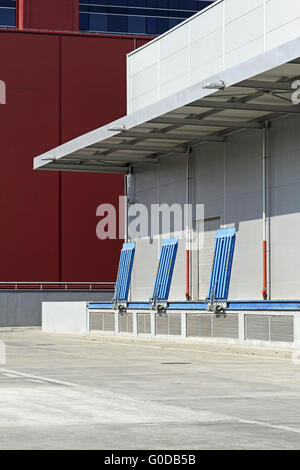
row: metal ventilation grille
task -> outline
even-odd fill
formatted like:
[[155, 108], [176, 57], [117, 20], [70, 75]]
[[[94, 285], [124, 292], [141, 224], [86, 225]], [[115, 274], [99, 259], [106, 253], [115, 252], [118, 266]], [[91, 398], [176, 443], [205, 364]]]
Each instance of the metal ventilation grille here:
[[90, 331], [94, 330], [105, 331], [115, 331], [115, 316], [113, 312], [106, 312], [100, 313], [92, 312], [90, 313], [89, 322], [89, 327]]
[[239, 335], [238, 314], [229, 314], [225, 316], [219, 316], [219, 317], [212, 315], [212, 320], [213, 326], [212, 337], [234, 338], [238, 339]]
[[119, 314], [119, 332], [122, 333], [133, 333], [133, 314], [131, 313], [125, 313], [123, 314]]
[[138, 334], [151, 334], [151, 316], [149, 313], [143, 314], [145, 313], [138, 313]]
[[191, 313], [187, 315], [187, 335], [190, 337], [211, 337], [234, 338], [238, 338], [238, 314], [229, 314], [225, 316], [218, 316], [211, 314], [195, 314]]
[[293, 316], [283, 315], [250, 315], [245, 315], [245, 340], [249, 339], [266, 341], [287, 342], [294, 342], [294, 331]]
[[211, 315], [209, 314], [204, 315], [198, 314], [194, 314], [190, 313], [192, 314], [187, 314], [187, 335], [191, 337], [211, 337], [211, 333], [212, 329], [211, 324]]
[[156, 315], [156, 334], [161, 335], [181, 335], [181, 314], [179, 313], [169, 313], [171, 314]]
[[288, 342], [294, 342], [294, 316], [287, 316], [281, 315], [283, 316], [271, 316], [271, 341]]

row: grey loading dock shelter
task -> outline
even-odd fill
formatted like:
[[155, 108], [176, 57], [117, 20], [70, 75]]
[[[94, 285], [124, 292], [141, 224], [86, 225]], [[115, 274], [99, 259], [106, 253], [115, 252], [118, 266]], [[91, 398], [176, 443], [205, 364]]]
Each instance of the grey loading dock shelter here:
[[[207, 210], [207, 224], [215, 223], [216, 227], [207, 230], [208, 235], [217, 228], [235, 226], [237, 230], [237, 241], [227, 308], [228, 317], [222, 326], [229, 336], [229, 313], [235, 314], [235, 336], [243, 340], [296, 343], [299, 337], [298, 312], [300, 308], [300, 251], [297, 237], [300, 229], [300, 208], [299, 187], [300, 158], [296, 156], [300, 147], [300, 105], [292, 103], [291, 96], [297, 89], [297, 81], [300, 76], [300, 38], [291, 31], [291, 37], [287, 34], [274, 47], [268, 46], [268, 21], [264, 27], [265, 43], [263, 48], [243, 54], [230, 66], [222, 65], [217, 73], [205, 76], [205, 66], [202, 79], [192, 84], [191, 73], [187, 83], [168, 95], [163, 90], [163, 63], [162, 54], [168, 43], [170, 59], [180, 50], [183, 55], [178, 36], [188, 30], [191, 38], [193, 24], [229, 8], [234, 12], [233, 0], [224, 0], [195, 16], [128, 57], [128, 115], [34, 158], [34, 168], [43, 170], [80, 171], [132, 174], [135, 179], [136, 199], [147, 204], [154, 202], [204, 203]], [[216, 337], [212, 325], [217, 321], [213, 313], [205, 314], [206, 308], [201, 288], [203, 270], [196, 253], [189, 253], [189, 282], [186, 286], [185, 264], [186, 254], [182, 244], [178, 252], [170, 298], [166, 309], [167, 315], [180, 313], [180, 333], [189, 331], [189, 314], [200, 336]], [[139, 315], [149, 308], [149, 287], [152, 283], [161, 239], [148, 247], [146, 240], [137, 239], [131, 296], [127, 308], [128, 314]], [[154, 98], [138, 89], [144, 84], [136, 81], [132, 71], [135, 66], [139, 75], [146, 69], [151, 76], [154, 61], [149, 59], [151, 49], [160, 47], [158, 63], [160, 82], [153, 85], [160, 90]], [[88, 306], [91, 315], [112, 309], [110, 304], [102, 303]], [[277, 14], [275, 3], [262, 0], [261, 4], [268, 7], [265, 14]], [[249, 9], [242, 15], [236, 15], [239, 27], [249, 14], [249, 30], [253, 20]], [[180, 62], [173, 69], [174, 80], [169, 82], [169, 90], [178, 82]], [[188, 70], [193, 70], [192, 55], [193, 45], [188, 44]], [[223, 34], [225, 43], [230, 22], [223, 16]], [[147, 325], [152, 325], [150, 334], [155, 334], [157, 323], [153, 318]], [[146, 261], [152, 274], [144, 273], [142, 267]], [[226, 59], [226, 49], [223, 45], [220, 49]], [[287, 332], [281, 336], [275, 332], [279, 329]], [[136, 255], [143, 251], [143, 260]], [[192, 299], [186, 300], [186, 290]], [[147, 105], [141, 106], [143, 99]]]

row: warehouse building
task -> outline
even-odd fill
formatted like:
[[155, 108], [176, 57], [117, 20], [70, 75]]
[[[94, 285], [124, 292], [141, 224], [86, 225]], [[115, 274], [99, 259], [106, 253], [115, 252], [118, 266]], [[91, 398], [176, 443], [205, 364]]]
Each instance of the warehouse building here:
[[[149, 41], [148, 29], [157, 34], [170, 27], [169, 13], [173, 16], [172, 3], [163, 4], [163, 12], [152, 9], [140, 12], [128, 7], [127, 0], [117, 9], [113, 2], [66, 0], [0, 0], [0, 55], [1, 67], [0, 82], [6, 92], [5, 106], [0, 96], [0, 117], [2, 150], [1, 193], [0, 201], [2, 218], [5, 229], [1, 231], [0, 240], [2, 247], [0, 274], [0, 326], [19, 326], [39, 325], [41, 320], [41, 298], [66, 299], [70, 298], [97, 300], [112, 297], [106, 288], [113, 289], [122, 240], [99, 240], [96, 235], [97, 207], [103, 201], [117, 205], [119, 195], [124, 193], [124, 180], [122, 175], [80, 175], [57, 173], [38, 175], [32, 170], [32, 155], [41, 153], [126, 114], [126, 54]], [[190, 2], [186, 12], [178, 3], [177, 22], [194, 13], [199, 8], [206, 6], [207, 2]], [[149, 29], [138, 27], [148, 22]]]
[[[143, 204], [148, 207], [154, 204], [204, 204], [204, 219], [191, 219], [183, 231], [204, 233], [198, 248], [191, 251], [184, 237], [180, 237], [170, 293], [166, 290], [162, 305], [157, 302], [152, 292], [161, 245], [170, 234], [159, 231], [156, 237], [136, 237], [134, 259], [129, 297], [115, 315], [114, 326], [117, 332], [159, 334], [246, 343], [298, 345], [300, 331], [299, 317], [300, 297], [298, 234], [300, 224], [299, 179], [299, 114], [300, 40], [299, 36], [300, 4], [291, 0], [286, 1], [284, 11], [279, 0], [259, 0], [255, 1], [220, 0], [127, 56], [127, 115], [35, 158], [34, 169], [93, 171], [118, 171], [129, 176], [129, 202]], [[234, 241], [230, 253], [230, 270], [225, 255], [217, 268], [226, 272], [227, 294], [218, 298], [211, 288], [211, 264], [216, 234], [229, 234]], [[88, 313], [93, 321], [95, 315], [102, 315], [99, 329], [105, 329], [104, 314], [110, 307], [104, 304], [89, 305]], [[217, 262], [215, 253], [213, 268]]]

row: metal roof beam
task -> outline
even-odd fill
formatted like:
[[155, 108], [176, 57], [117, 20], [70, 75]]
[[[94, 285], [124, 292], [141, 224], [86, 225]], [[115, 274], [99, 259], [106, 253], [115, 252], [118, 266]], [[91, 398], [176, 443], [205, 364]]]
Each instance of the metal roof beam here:
[[165, 124], [186, 125], [208, 127], [233, 128], [244, 129], [248, 128], [259, 129], [263, 128], [262, 124], [255, 122], [250, 122], [219, 120], [211, 120], [191, 119], [187, 119], [163, 117], [158, 117], [148, 122], [155, 123]]
[[179, 133], [173, 134], [168, 134], [157, 132], [143, 132], [127, 131], [121, 134], [122, 137], [129, 137], [141, 139], [167, 140], [179, 140], [183, 141], [202, 142], [200, 141], [224, 142], [225, 139], [221, 137], [213, 135], [203, 136], [184, 134]]
[[117, 151], [126, 150], [137, 152], [150, 152], [155, 153], [159, 152], [168, 153], [172, 152], [175, 153], [186, 153], [188, 147], [168, 147], [153, 145], [134, 145], [126, 143], [120, 143], [116, 144], [104, 142], [102, 143], [98, 143], [86, 148], [91, 149], [98, 149], [113, 150]]
[[235, 87], [249, 88], [256, 89], [270, 90], [285, 91], [293, 91], [292, 87], [290, 82], [274, 82], [255, 80], [246, 80], [239, 83], [232, 85]]
[[121, 162], [119, 163], [136, 162], [134, 161], [141, 162], [158, 163], [158, 159], [152, 157], [148, 157], [133, 155], [124, 156], [126, 155], [119, 155], [121, 156], [110, 154], [109, 156], [98, 154], [92, 155], [94, 154], [80, 154], [75, 153], [63, 158], [63, 161], [70, 160], [91, 161], [108, 162], [106, 163], [113, 162]]
[[222, 102], [206, 100], [200, 100], [190, 104], [186, 107], [206, 108], [223, 109], [235, 110], [250, 111], [254, 111], [282, 113], [300, 113], [300, 106], [290, 105], [292, 106], [281, 106], [265, 104], [254, 104], [239, 102], [232, 102], [228, 101], [226, 102]]
[[61, 164], [54, 163], [39, 168], [39, 170], [67, 171], [91, 172], [108, 173], [121, 173], [128, 174], [128, 167], [126, 166], [122, 167], [114, 166], [90, 165], [72, 164]]

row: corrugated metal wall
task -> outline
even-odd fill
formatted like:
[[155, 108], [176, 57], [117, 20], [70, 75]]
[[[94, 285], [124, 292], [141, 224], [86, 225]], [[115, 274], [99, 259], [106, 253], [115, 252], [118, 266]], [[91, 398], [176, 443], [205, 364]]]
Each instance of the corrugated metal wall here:
[[0, 107], [1, 151], [0, 196], [1, 223], [0, 241], [1, 247], [0, 281], [60, 281], [110, 281], [115, 279], [121, 241], [100, 241], [96, 236], [96, 207], [103, 202], [116, 204], [119, 194], [123, 194], [123, 177], [118, 175], [86, 175], [37, 172], [32, 171], [33, 157], [70, 139], [104, 124], [126, 113], [126, 61], [125, 54], [142, 42], [129, 38], [48, 34], [13, 31], [9, 32], [0, 31], [0, 79], [5, 81], [7, 86], [7, 104]]
[[[193, 150], [191, 161], [192, 187], [192, 203], [204, 204], [204, 218], [213, 218], [220, 217], [221, 226], [235, 225], [237, 230], [235, 250], [229, 294], [229, 299], [261, 299], [262, 270], [262, 131], [251, 130], [238, 133], [229, 137], [226, 143], [214, 143], [202, 145]], [[273, 299], [295, 299], [299, 298], [300, 284], [299, 268], [300, 264], [299, 236], [300, 224], [300, 193], [299, 125], [300, 121], [299, 117], [287, 117], [272, 123], [269, 136], [268, 167], [268, 212], [270, 219], [271, 294]], [[148, 208], [151, 203], [179, 203], [183, 206], [185, 202], [186, 162], [181, 157], [173, 156], [162, 159], [158, 168], [140, 167], [135, 170], [135, 198], [140, 203], [145, 203]], [[137, 241], [135, 262], [133, 275], [132, 300], [144, 300], [150, 297], [159, 253], [158, 243], [150, 243], [146, 239]], [[170, 296], [170, 300], [185, 300], [185, 242], [181, 240], [179, 246]], [[203, 291], [199, 288], [199, 263], [198, 252], [192, 252], [192, 263], [193, 299], [196, 300]]]

